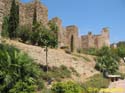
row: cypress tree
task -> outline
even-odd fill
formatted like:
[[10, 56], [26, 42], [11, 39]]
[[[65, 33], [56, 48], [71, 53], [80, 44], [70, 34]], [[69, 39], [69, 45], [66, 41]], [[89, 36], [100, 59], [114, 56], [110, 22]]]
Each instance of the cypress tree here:
[[36, 29], [37, 21], [37, 5], [36, 7], [37, 2], [35, 0], [34, 11], [33, 16], [32, 29], [33, 33]]
[[19, 6], [17, 5], [16, 4], [15, 0], [13, 0], [11, 6], [9, 19], [8, 26], [9, 36], [11, 39], [16, 38], [16, 32], [19, 22]]
[[36, 7], [37, 9], [36, 5], [36, 1], [35, 4], [33, 17], [33, 24], [34, 26], [37, 22], [37, 11]]

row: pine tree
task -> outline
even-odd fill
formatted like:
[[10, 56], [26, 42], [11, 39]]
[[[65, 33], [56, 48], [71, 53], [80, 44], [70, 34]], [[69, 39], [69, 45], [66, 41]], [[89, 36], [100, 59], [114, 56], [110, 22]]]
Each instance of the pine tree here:
[[16, 38], [16, 32], [19, 22], [19, 6], [17, 5], [16, 4], [15, 0], [13, 0], [11, 6], [9, 20], [8, 25], [9, 37], [12, 39]]

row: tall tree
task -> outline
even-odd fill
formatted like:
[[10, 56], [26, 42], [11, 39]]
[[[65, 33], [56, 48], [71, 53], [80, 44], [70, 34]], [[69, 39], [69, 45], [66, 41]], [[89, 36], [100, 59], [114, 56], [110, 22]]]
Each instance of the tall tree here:
[[35, 4], [34, 8], [33, 21], [33, 25], [37, 23], [37, 10], [36, 1]]
[[9, 36], [11, 39], [16, 38], [16, 33], [19, 22], [19, 6], [17, 5], [16, 4], [15, 0], [13, 0], [11, 6], [9, 19], [8, 26]]
[[37, 25], [38, 25], [37, 20], [37, 4], [36, 6], [37, 2], [35, 0], [34, 8], [33, 19], [32, 26], [32, 30], [33, 32], [36, 31]]

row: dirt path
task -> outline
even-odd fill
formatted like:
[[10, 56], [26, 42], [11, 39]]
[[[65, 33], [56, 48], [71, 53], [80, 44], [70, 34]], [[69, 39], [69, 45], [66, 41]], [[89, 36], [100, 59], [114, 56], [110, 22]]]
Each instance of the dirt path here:
[[109, 86], [109, 90], [110, 88], [112, 92], [109, 93], [125, 93], [125, 80], [118, 80], [120, 81], [112, 82]]

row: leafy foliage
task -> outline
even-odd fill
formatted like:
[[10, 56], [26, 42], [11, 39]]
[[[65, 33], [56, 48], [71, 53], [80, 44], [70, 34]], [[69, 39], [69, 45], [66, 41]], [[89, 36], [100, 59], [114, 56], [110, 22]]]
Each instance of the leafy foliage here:
[[53, 31], [47, 29], [46, 27], [39, 23], [36, 24], [32, 26], [35, 26], [33, 27], [34, 31], [32, 33], [31, 38], [31, 42], [32, 44], [36, 44], [40, 46], [46, 46], [53, 47], [57, 47], [57, 43], [58, 45], [57, 40], [55, 34], [54, 32], [53, 34]]
[[46, 67], [42, 66], [41, 67], [43, 70], [42, 74], [42, 78], [45, 80], [49, 80], [53, 78], [54, 79], [57, 81], [60, 81], [62, 79], [71, 77], [71, 72], [66, 66], [62, 65], [59, 67], [49, 67], [49, 69], [47, 73], [45, 71], [44, 73], [44, 68]]
[[34, 63], [33, 64], [33, 60], [31, 59], [25, 54], [21, 52], [17, 49], [11, 46], [5, 45], [0, 45], [0, 93], [32, 93], [37, 89], [41, 89], [43, 86], [42, 79], [40, 78], [41, 74], [39, 67]]
[[118, 46], [117, 51], [118, 49], [118, 55], [122, 58], [124, 58], [125, 56], [125, 42], [120, 42], [116, 45]]
[[27, 25], [22, 26], [18, 27], [18, 33], [17, 34], [18, 38], [20, 38], [23, 43], [25, 43], [30, 40], [31, 35], [31, 31], [29, 26]]
[[52, 91], [55, 93], [82, 93], [83, 90], [81, 89], [83, 88], [79, 87], [81, 86], [71, 81], [67, 81], [69, 82], [59, 82], [53, 85], [52, 87]]
[[84, 91], [83, 93], [99, 93], [99, 90], [102, 88], [107, 88], [109, 85], [109, 80], [105, 78], [104, 78], [102, 74], [97, 74], [89, 78], [89, 80], [82, 84], [82, 89], [83, 87]]
[[3, 19], [2, 30], [2, 31], [1, 35], [4, 37], [9, 37], [8, 26], [9, 17], [7, 16], [6, 15]]
[[97, 59], [97, 63], [95, 67], [96, 69], [102, 72], [104, 71], [108, 71], [109, 74], [115, 74], [113, 73], [117, 72], [118, 68], [119, 65], [117, 61], [115, 60], [110, 56], [101, 56], [103, 57], [98, 57]]
[[118, 64], [119, 59], [118, 55], [114, 53], [115, 52], [110, 49], [111, 48], [106, 47], [101, 48], [98, 52], [97, 55], [98, 56], [96, 60], [97, 60], [97, 62], [95, 68], [100, 71], [104, 71], [104, 70], [109, 72], [111, 74], [115, 74], [113, 73], [117, 72], [119, 66], [119, 62]]

